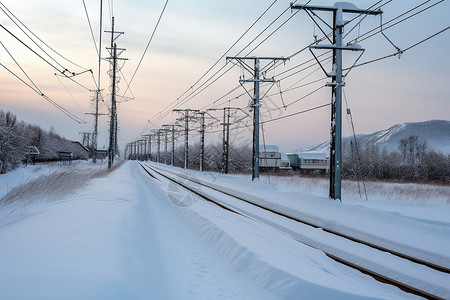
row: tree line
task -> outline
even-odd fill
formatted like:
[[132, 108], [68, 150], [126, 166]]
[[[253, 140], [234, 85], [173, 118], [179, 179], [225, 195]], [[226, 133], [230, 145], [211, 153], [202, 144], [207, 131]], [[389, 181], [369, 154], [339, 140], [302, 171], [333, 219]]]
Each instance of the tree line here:
[[[252, 166], [252, 150], [251, 146], [245, 143], [237, 144], [230, 143], [229, 148], [229, 156], [228, 167], [229, 173], [250, 173]], [[223, 147], [221, 143], [212, 144], [212, 143], [205, 146], [205, 154], [203, 167], [204, 171], [221, 172], [223, 165]], [[189, 169], [200, 169], [200, 162], [201, 144], [199, 142], [189, 145]], [[184, 156], [185, 154], [184, 145], [175, 147], [174, 166], [184, 168]], [[160, 162], [170, 164], [171, 160], [171, 155], [169, 152], [165, 158], [165, 151], [160, 151]], [[154, 162], [157, 160], [156, 154], [154, 150], [151, 158]]]
[[22, 121], [18, 121], [16, 115], [10, 112], [0, 111], [0, 175], [17, 168], [22, 163], [27, 162], [27, 153], [29, 146], [36, 146], [39, 150], [40, 154], [35, 157], [35, 161], [53, 161], [58, 160], [58, 152], [61, 151], [73, 152], [73, 159], [88, 159], [87, 153], [71, 142], [57, 134], [53, 128], [47, 131], [36, 125], [32, 125]]
[[404, 181], [422, 181], [441, 182], [446, 183], [450, 182], [450, 155], [441, 153], [427, 147], [427, 143], [420, 140], [418, 136], [411, 135], [407, 138], [400, 140], [398, 146], [398, 151], [389, 152], [385, 149], [373, 143], [368, 143], [359, 151], [352, 141], [349, 146], [344, 148], [343, 159], [342, 174], [344, 178], [359, 179], [403, 180]]
[[[418, 136], [411, 136], [400, 141], [398, 147], [398, 151], [389, 152], [385, 149], [373, 143], [368, 143], [361, 149], [357, 150], [353, 141], [343, 146], [343, 154], [342, 175], [344, 179], [368, 179], [391, 180], [437, 182], [450, 183], [450, 156], [428, 148], [426, 142], [420, 141]], [[229, 150], [229, 165], [228, 169], [230, 173], [251, 173], [252, 163], [252, 149], [249, 143], [242, 142], [238, 143], [230, 143]], [[205, 171], [221, 172], [223, 163], [221, 143], [205, 145], [205, 159], [203, 167]], [[199, 169], [200, 163], [200, 142], [189, 146], [189, 169]], [[174, 165], [178, 167], [184, 167], [184, 144], [175, 148]], [[160, 162], [170, 164], [171, 158], [170, 152], [164, 159], [164, 151], [161, 151]], [[152, 155], [152, 160], [157, 161], [155, 150]]]

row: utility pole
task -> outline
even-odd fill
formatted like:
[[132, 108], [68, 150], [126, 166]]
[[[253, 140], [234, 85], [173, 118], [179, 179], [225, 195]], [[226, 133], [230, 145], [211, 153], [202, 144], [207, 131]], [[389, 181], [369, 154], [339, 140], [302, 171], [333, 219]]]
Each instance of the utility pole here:
[[[142, 135], [146, 141], [146, 149], [147, 149], [145, 153], [147, 154], [145, 154], [146, 156], [146, 160], [150, 160], [151, 162], [151, 142], [152, 134], [145, 134], [147, 135]], [[148, 137], [148, 141], [147, 139]]]
[[172, 125], [172, 145], [171, 162], [171, 166], [174, 166], [175, 150], [175, 125]]
[[138, 151], [137, 160], [141, 161], [141, 157], [142, 151], [141, 147], [142, 145], [141, 140], [137, 140], [136, 143], [137, 143], [137, 147]]
[[94, 130], [92, 134], [92, 143], [93, 155], [92, 159], [93, 163], [96, 163], [97, 158], [98, 138], [98, 120], [99, 116], [104, 115], [108, 115], [104, 113], [99, 113], [99, 96], [101, 91], [100, 90], [96, 90], [95, 103], [95, 113], [84, 113], [87, 115], [94, 115]]
[[100, 1], [100, 17], [99, 32], [98, 65], [98, 77], [97, 88], [95, 98], [95, 103], [94, 124], [94, 128], [92, 144], [93, 152], [93, 163], [96, 163], [97, 158], [98, 138], [98, 122], [99, 112], [99, 102], [101, 94], [101, 65], [102, 57], [101, 59], [102, 47], [102, 24], [103, 16], [102, 12], [103, 8], [103, 3], [104, 2]]
[[204, 112], [197, 112], [197, 113], [200, 117], [200, 131], [199, 129], [200, 135], [200, 156], [199, 169], [202, 173], [204, 171], [204, 167], [205, 147], [205, 127], [206, 129], [205, 122], [205, 114], [206, 112], [202, 111]]
[[[98, 132], [98, 127], [99, 107], [99, 97], [100, 91], [98, 88], [96, 92], [95, 102], [95, 106], [94, 123], [93, 142], [92, 144], [93, 148], [93, 163], [96, 163], [97, 152]], [[98, 86], [100, 86], [100, 82], [98, 82]]]
[[[329, 197], [337, 200], [341, 200], [341, 184], [342, 132], [342, 87], [345, 86], [344, 78], [348, 73], [344, 75], [342, 71], [343, 60], [342, 57], [343, 50], [350, 51], [360, 51], [361, 54], [358, 59], [362, 56], [364, 49], [356, 43], [344, 45], [343, 38], [344, 27], [348, 22], [344, 21], [343, 13], [350, 13], [364, 15], [378, 15], [383, 12], [380, 10], [368, 10], [360, 9], [350, 3], [338, 2], [333, 7], [327, 6], [291, 5], [291, 9], [303, 9], [307, 11], [327, 11], [333, 13], [333, 39], [332, 44], [322, 44], [312, 45], [309, 47], [311, 52], [327, 76], [331, 78], [332, 82], [328, 84], [332, 89], [330, 144], [330, 182]], [[312, 50], [316, 49], [333, 50], [333, 68], [331, 72], [326, 71]]]
[[127, 143], [125, 149], [125, 156], [127, 160], [130, 160], [131, 158], [132, 153], [131, 150], [131, 142], [129, 143]]
[[90, 132], [81, 132], [78, 134], [82, 134], [83, 136], [82, 141], [82, 145], [88, 148], [90, 148], [92, 144], [91, 143], [91, 136], [94, 134]]
[[172, 145], [171, 154], [171, 158], [170, 165], [173, 166], [174, 164], [174, 160], [175, 142], [175, 126], [177, 125], [171, 124], [169, 125], [162, 125], [163, 129], [164, 127], [166, 131], [166, 155], [167, 153], [167, 133], [170, 129], [171, 133]]
[[220, 125], [224, 126], [223, 127], [223, 142], [222, 163], [222, 173], [224, 174], [228, 174], [229, 164], [229, 136], [230, 138], [229, 130], [230, 124], [231, 126], [230, 119], [230, 111], [233, 110], [238, 111], [236, 110], [241, 110], [240, 108], [228, 107], [223, 107], [225, 108], [214, 109], [207, 109], [211, 111], [221, 110], [223, 109], [223, 121]]
[[134, 142], [130, 142], [129, 144], [130, 154], [129, 158], [130, 160], [134, 160]]
[[[223, 110], [224, 113], [223, 118], [223, 153], [222, 158], [223, 162], [222, 173], [227, 174], [228, 174], [228, 168], [229, 162], [228, 164], [229, 150], [229, 124], [230, 126], [229, 119], [229, 109], [227, 115], [226, 113], [227, 109], [225, 107]], [[228, 116], [228, 119], [226, 119], [226, 116]]]
[[108, 162], [108, 168], [111, 168], [113, 164], [114, 160], [115, 152], [115, 129], [116, 123], [115, 125], [116, 117], [115, 119], [116, 111], [116, 76], [117, 50], [117, 46], [118, 45], [114, 44], [113, 53], [112, 58], [113, 56], [113, 69], [112, 82], [113, 80], [112, 95], [111, 106], [110, 115], [111, 113], [110, 120], [110, 135], [109, 139]]
[[143, 156], [144, 158], [142, 159], [147, 161], [148, 159], [147, 152], [148, 154], [147, 143], [148, 145], [147, 140], [147, 135], [142, 135], [143, 139], [143, 149], [144, 147]]
[[189, 145], [189, 118], [193, 118], [190, 115], [191, 112], [195, 113], [199, 112], [199, 110], [185, 109], [174, 109], [173, 111], [184, 113], [185, 128], [185, 154], [184, 165], [184, 169], [188, 169], [189, 163], [189, 155], [188, 151]]
[[160, 163], [161, 161], [160, 152], [161, 136], [161, 130], [158, 129], [157, 132], [157, 163]]
[[[249, 79], [240, 78], [239, 82], [245, 88], [242, 83], [250, 82], [254, 83], [254, 92], [252, 97], [246, 89], [246, 91], [252, 99], [251, 108], [252, 106], [254, 111], [253, 126], [253, 136], [252, 171], [252, 180], [259, 179], [259, 127], [260, 123], [259, 121], [260, 101], [265, 95], [260, 98], [260, 82], [270, 82], [274, 84], [275, 82], [274, 78], [260, 78], [260, 73], [264, 74], [268, 69], [274, 66], [276, 62], [281, 60], [284, 61], [288, 58], [278, 57], [252, 57], [227, 57], [226, 61], [235, 60], [246, 70], [253, 75], [253, 78]], [[245, 61], [250, 60], [254, 61], [253, 67], [249, 66]], [[265, 66], [261, 67], [260, 62], [263, 61], [270, 61]]]
[[165, 148], [164, 157], [164, 163], [167, 164], [167, 156], [168, 140], [168, 133], [167, 129], [163, 129], [165, 136], [165, 146], [164, 150]]
[[116, 76], [117, 70], [117, 60], [125, 60], [119, 57], [125, 49], [117, 48], [117, 45], [114, 41], [124, 32], [118, 32], [114, 31], [114, 16], [112, 19], [112, 31], [105, 31], [111, 34], [111, 47], [107, 48], [110, 53], [110, 57], [106, 59], [108, 59], [112, 65], [111, 75], [112, 79], [111, 101], [110, 118], [110, 124], [108, 156], [108, 168], [111, 168], [114, 162], [114, 158], [116, 154], [117, 146], [117, 121], [116, 102], [117, 80]]

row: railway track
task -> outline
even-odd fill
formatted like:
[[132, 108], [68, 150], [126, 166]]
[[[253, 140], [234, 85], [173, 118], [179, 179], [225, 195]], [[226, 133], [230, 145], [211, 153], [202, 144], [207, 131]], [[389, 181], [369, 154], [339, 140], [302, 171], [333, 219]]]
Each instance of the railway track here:
[[447, 267], [394, 250], [325, 227], [297, 217], [282, 210], [278, 210], [264, 205], [264, 201], [253, 196], [247, 195], [195, 179], [186, 176], [182, 174], [141, 163], [142, 168], [154, 179], [162, 178], [180, 186], [201, 198], [233, 213], [265, 223], [276, 228], [297, 241], [309, 246], [320, 250], [332, 259], [351, 267], [371, 276], [377, 280], [397, 287], [407, 292], [429, 299], [450, 299], [450, 271]]

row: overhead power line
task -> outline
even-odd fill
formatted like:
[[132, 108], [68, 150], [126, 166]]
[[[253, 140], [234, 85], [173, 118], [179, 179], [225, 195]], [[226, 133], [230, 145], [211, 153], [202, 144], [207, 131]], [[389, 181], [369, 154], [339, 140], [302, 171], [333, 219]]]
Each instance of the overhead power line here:
[[[183, 97], [184, 95], [190, 91], [215, 67], [218, 63], [222, 61], [222, 60], [237, 43], [242, 40], [242, 39], [256, 24], [270, 9], [278, 0], [274, 0], [269, 6], [245, 31], [216, 61], [202, 76], [184, 92], [175, 100], [170, 103], [165, 109], [166, 109], [173, 104], [179, 102], [179, 99]], [[222, 68], [213, 75], [214, 76], [224, 68], [223, 66]]]
[[168, 0], [166, 0], [166, 1], [159, 17], [154, 29], [148, 42], [144, 51], [136, 68], [128, 84], [126, 89], [122, 96], [123, 98], [129, 89], [132, 82], [140, 66], [153, 38], [156, 31], [159, 25], [166, 8], [168, 3]]
[[69, 111], [44, 94], [41, 92], [39, 88], [31, 86], [31, 85], [26, 82], [12, 71], [4, 65], [1, 62], [0, 65], [15, 77], [39, 95], [69, 117], [70, 118], [76, 122], [80, 124], [85, 124], [86, 122]]
[[[23, 26], [26, 30], [44, 45], [57, 55], [68, 62], [84, 70], [88, 70], [88, 69], [77, 64], [64, 56], [57, 51], [46, 43], [40, 38], [32, 31], [22, 22], [1, 2], [0, 1], [0, 5], [4, 8], [0, 8], [5, 14], [23, 33], [37, 46], [52, 60], [64, 69], [61, 64], [60, 64], [53, 58], [34, 41], [25, 31], [21, 26]], [[18, 23], [20, 23], [20, 27]]]
[[[331, 31], [329, 34], [324, 34], [324, 36], [316, 41], [310, 44], [298, 51], [287, 57], [291, 59], [309, 48], [309, 47], [317, 42], [321, 42], [329, 36], [331, 35]], [[312, 58], [295, 66], [289, 69], [274, 75], [279, 76], [286, 73], [294, 70], [316, 59]], [[314, 63], [302, 69], [288, 75], [278, 80], [280, 81], [288, 78], [316, 65], [318, 63]], [[400, 15], [400, 16], [393, 19], [385, 23], [386, 24], [416, 9], [431, 0], [428, 0], [412, 9], [407, 12]], [[214, 104], [236, 89], [238, 88], [236, 86], [232, 91], [228, 92], [225, 96], [223, 96], [209, 105], [205, 106], [205, 108], [210, 106]], [[414, 15], [416, 15], [442, 2], [443, 0], [440, 1], [422, 10]], [[383, 1], [379, 1], [368, 8], [364, 11], [367, 11], [373, 8]], [[377, 10], [378, 10], [393, 0], [386, 2], [375, 8]], [[317, 56], [319, 58], [326, 55], [331, 53], [331, 51], [327, 51]], [[349, 21], [352, 22], [364, 13], [360, 13], [351, 20]], [[321, 62], [331, 59], [331, 56], [326, 56]], [[226, 101], [229, 101], [239, 98], [241, 95], [237, 96], [232, 99]], [[369, 31], [371, 32], [381, 27], [379, 26]], [[275, 67], [283, 62], [280, 62], [273, 66]], [[360, 35], [363, 36], [367, 34], [367, 33]], [[220, 104], [217, 105], [220, 106]]]
[[428, 0], [419, 5], [386, 22], [359, 36], [358, 41], [360, 42], [372, 37], [373, 36], [383, 31], [391, 28], [409, 19], [418, 15], [439, 4], [443, 2], [445, 0], [441, 0], [426, 7], [418, 11], [413, 14], [402, 19], [386, 27], [385, 25], [389, 24], [390, 23], [415, 10], [430, 1]]
[[267, 123], [275, 121], [282, 119], [288, 118], [294, 116], [315, 110], [331, 105], [331, 103], [327, 103], [327, 104], [320, 105], [312, 108], [300, 111], [279, 117], [267, 120], [266, 120], [260, 123]]
[[[228, 69], [217, 78], [208, 84], [211, 79], [222, 70], [223, 70], [228, 63], [228, 62], [218, 71], [214, 74], [200, 86], [196, 89], [202, 88], [199, 92], [194, 91], [193, 90], [186, 100], [186, 98], [179, 104], [183, 104], [194, 98], [203, 91], [223, 76], [229, 71], [230, 71], [232, 67]], [[240, 51], [233, 56], [238, 56], [248, 48], [252, 44], [278, 20], [290, 9], [290, 5], [268, 25], [254, 38]], [[292, 18], [291, 16], [273, 31], [256, 46], [244, 56], [248, 56], [265, 42], [276, 32]], [[307, 3], [311, 2], [313, 0], [309, 0]], [[204, 88], [201, 87], [206, 84]], [[297, 13], [297, 12], [293, 14], [295, 15]], [[294, 3], [298, 1], [296, 0]]]
[[85, 0], [83, 0], [83, 4], [85, 12], [87, 19], [87, 20], [90, 30], [91, 35], [97, 55], [100, 55], [95, 38], [92, 27], [89, 16], [85, 2]]
[[397, 55], [402, 54], [411, 49], [429, 40], [450, 29], [450, 26], [449, 26], [430, 36], [400, 51], [381, 57], [368, 61], [360, 63], [361, 64], [357, 64], [353, 67], [358, 67], [383, 60], [394, 56], [399, 56]]
[[[194, 90], [192, 86], [187, 90], [179, 97], [173, 101], [156, 116], [153, 118], [153, 122], [156, 123], [164, 117], [170, 112], [172, 108], [177, 107], [188, 102], [214, 83], [223, 76], [229, 71], [233, 68], [233, 66], [229, 68], [215, 79], [211, 83], [210, 81], [225, 68], [228, 64], [228, 62], [212, 75], [202, 84], [195, 89]], [[246, 49], [257, 39], [266, 31], [283, 15], [291, 8], [288, 7], [267, 26], [250, 42], [240, 51], [235, 55], [240, 55]], [[237, 44], [238, 41], [257, 23], [267, 12], [273, 5], [273, 2], [257, 19], [251, 26], [250, 28], [245, 31], [233, 45]], [[182, 99], [179, 99], [189, 91], [192, 91]], [[230, 51], [232, 47], [224, 54], [224, 56]], [[255, 49], [261, 45], [260, 43]], [[196, 92], [200, 89], [200, 92]], [[293, 1], [296, 2], [297, 0]]]
[[[222, 71], [225, 67], [224, 65], [220, 70], [215, 73], [201, 85], [194, 89], [194, 85], [188, 89], [178, 98], [170, 104], [163, 110], [156, 115], [153, 119], [155, 123], [159, 121], [170, 113], [170, 111], [166, 111], [167, 108], [175, 106], [179, 106], [184, 104], [195, 97], [209, 87], [227, 72], [221, 73], [214, 81], [209, 84], [208, 83]], [[392, 25], [393, 26], [406, 20], [444, 1], [442, 0], [416, 13], [412, 16], [408, 16], [408, 17]], [[379, 4], [383, 1], [379, 1], [369, 7], [366, 11], [372, 8], [379, 9], [393, 0], [391, 0], [381, 4]], [[216, 103], [237, 89], [239, 87], [235, 87], [229, 92], [225, 95], [210, 104], [203, 107], [204, 108], [210, 107], [212, 105], [216, 105]], [[426, 3], [432, 0], [428, 0], [423, 2], [423, 3], [393, 19], [397, 19], [414, 10]], [[297, 55], [309, 48], [313, 43], [290, 55], [289, 58], [292, 58]], [[288, 72], [293, 71], [293, 69], [305, 64], [303, 63], [279, 74], [274, 75], [276, 76]], [[271, 36], [278, 30], [280, 29], [280, 25], [275, 31], [270, 34], [263, 42]], [[397, 53], [391, 55], [377, 59], [379, 60], [393, 56], [397, 55]], [[294, 75], [300, 72], [295, 72], [283, 78], [285, 79]], [[208, 73], [202, 75], [199, 81], [194, 84], [198, 84]], [[364, 14], [362, 13], [354, 17], [351, 21], [355, 20], [360, 16]], [[358, 36], [358, 40], [368, 34], [366, 33]], [[318, 42], [322, 41], [332, 33], [330, 33], [322, 38]], [[379, 26], [368, 32], [373, 32], [373, 31], [381, 27]], [[371, 63], [369, 62], [361, 64], [355, 66], [360, 66], [364, 64]], [[323, 61], [330, 59], [330, 57], [326, 57]], [[416, 44], [423, 43], [426, 39]], [[393, 21], [385, 22], [383, 25]], [[186, 96], [181, 100], [180, 102], [180, 98], [184, 96]], [[239, 96], [231, 99], [235, 99], [239, 98]], [[435, 35], [442, 33], [441, 31]], [[257, 47], [262, 44], [261, 42]], [[307, 68], [300, 70], [303, 71]], [[311, 67], [317, 64], [313, 64]], [[212, 69], [215, 67], [211, 67], [211, 71]], [[190, 93], [186, 95], [189, 91]], [[446, 31], [447, 29], [442, 30]], [[329, 54], [327, 53], [322, 55]]]
[[[5, 27], [1, 24], [0, 25], [1, 29], [2, 28], [28, 49], [31, 51], [49, 65], [56, 70], [65, 77], [69, 79], [84, 88], [88, 90], [92, 90], [71, 78], [73, 76], [79, 75], [75, 73], [70, 73], [70, 71], [62, 66], [62, 70], [58, 68], [53, 64], [46, 59], [25, 43], [10, 31]], [[67, 73], [71, 74], [70, 75], [69, 77], [66, 73]], [[87, 71], [92, 72], [92, 70], [87, 70]], [[82, 72], [82, 73], [86, 72], [86, 71]]]

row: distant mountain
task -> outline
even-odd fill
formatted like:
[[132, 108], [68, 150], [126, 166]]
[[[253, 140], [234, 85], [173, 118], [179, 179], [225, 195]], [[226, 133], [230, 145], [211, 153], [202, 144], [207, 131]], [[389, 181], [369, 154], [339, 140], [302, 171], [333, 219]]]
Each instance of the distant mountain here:
[[[399, 142], [403, 139], [407, 139], [410, 136], [418, 136], [419, 143], [425, 141], [427, 144], [427, 149], [441, 152], [445, 154], [450, 154], [450, 121], [442, 120], [431, 120], [433, 121], [404, 123], [395, 125], [388, 129], [369, 134], [361, 134], [356, 136], [359, 148], [363, 148], [368, 143], [373, 143], [379, 146], [381, 151], [384, 147], [389, 152], [398, 151]], [[329, 141], [325, 142], [308, 147], [297, 149], [296, 153], [308, 151], [319, 152], [329, 152]], [[354, 137], [343, 137], [343, 147], [347, 146]]]

